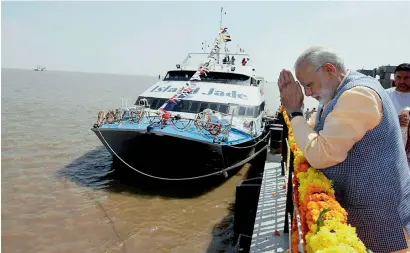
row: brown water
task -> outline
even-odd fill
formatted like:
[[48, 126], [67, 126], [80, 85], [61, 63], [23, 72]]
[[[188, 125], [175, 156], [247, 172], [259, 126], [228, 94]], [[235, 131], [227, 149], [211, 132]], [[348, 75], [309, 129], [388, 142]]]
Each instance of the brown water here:
[[242, 171], [222, 184], [208, 182], [184, 184], [157, 183], [140, 178], [136, 173], [127, 174], [117, 173], [122, 166], [112, 164], [111, 157], [90, 129], [99, 109], [118, 108], [121, 104], [120, 97], [128, 99], [128, 105], [133, 104], [138, 94], [154, 82], [156, 78], [146, 77], [46, 71], [42, 72], [2, 69], [2, 130], [1, 135], [2, 157], [2, 252], [186, 252], [226, 252], [232, 250], [233, 216], [230, 210], [234, 199], [236, 183], [243, 178]]

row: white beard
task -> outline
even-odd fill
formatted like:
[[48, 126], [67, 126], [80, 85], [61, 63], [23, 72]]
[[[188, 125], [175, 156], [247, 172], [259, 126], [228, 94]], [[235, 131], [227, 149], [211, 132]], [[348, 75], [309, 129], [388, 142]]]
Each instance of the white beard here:
[[320, 96], [315, 97], [319, 102], [319, 104], [324, 105], [325, 105], [330, 102], [333, 98], [334, 96], [334, 92], [328, 89], [324, 88], [323, 87], [320, 93]]

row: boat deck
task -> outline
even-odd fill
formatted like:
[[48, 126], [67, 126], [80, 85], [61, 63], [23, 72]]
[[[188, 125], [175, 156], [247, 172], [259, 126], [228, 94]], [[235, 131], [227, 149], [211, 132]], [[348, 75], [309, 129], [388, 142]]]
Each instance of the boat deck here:
[[[254, 227], [251, 244], [250, 252], [270, 252], [274, 253], [279, 252], [285, 252], [290, 246], [290, 238], [288, 233], [284, 233], [286, 201], [286, 189], [283, 189], [283, 185], [286, 184], [286, 177], [281, 175], [281, 170], [280, 155], [276, 155], [268, 154], [267, 162], [266, 162], [260, 193], [257, 210]], [[279, 231], [280, 235], [275, 235], [274, 231]]]
[[[159, 134], [163, 134], [185, 138], [192, 139], [205, 142], [214, 143], [214, 136], [205, 132], [206, 130], [201, 131], [195, 126], [193, 122], [189, 123], [189, 121], [184, 120], [180, 120], [173, 126], [168, 123], [162, 129], [160, 126], [156, 126], [150, 129], [150, 133]], [[121, 130], [131, 130], [143, 132], [147, 132], [147, 127], [151, 124], [148, 119], [144, 118], [140, 123], [130, 122], [132, 121], [127, 120], [110, 124], [105, 124], [99, 127], [100, 129]], [[244, 143], [253, 139], [252, 135], [236, 129], [231, 129], [228, 136], [228, 140], [222, 143], [222, 145], [232, 145], [242, 143]], [[185, 128], [187, 130], [179, 130]]]

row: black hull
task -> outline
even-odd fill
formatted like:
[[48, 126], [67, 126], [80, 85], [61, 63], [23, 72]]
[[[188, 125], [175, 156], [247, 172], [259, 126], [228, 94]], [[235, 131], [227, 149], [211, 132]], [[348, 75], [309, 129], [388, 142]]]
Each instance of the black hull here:
[[[221, 171], [228, 167], [234, 166], [231, 172], [239, 169], [242, 165], [235, 166], [235, 165], [248, 158], [266, 146], [269, 138], [266, 138], [261, 142], [255, 146], [254, 144], [265, 137], [268, 133], [264, 133], [260, 138], [239, 145], [231, 146], [222, 146], [215, 143], [210, 143], [166, 135], [160, 135], [138, 131], [131, 130], [127, 130], [92, 128], [92, 129], [107, 149], [113, 156], [115, 160], [123, 160], [131, 166], [142, 172], [156, 177], [167, 178], [181, 178], [198, 177]], [[265, 150], [249, 162], [260, 167], [264, 165]]]

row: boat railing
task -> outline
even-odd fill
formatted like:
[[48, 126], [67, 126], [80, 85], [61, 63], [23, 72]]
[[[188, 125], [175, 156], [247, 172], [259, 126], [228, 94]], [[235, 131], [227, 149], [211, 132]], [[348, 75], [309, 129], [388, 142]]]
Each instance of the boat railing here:
[[[235, 106], [232, 106], [228, 113], [224, 113], [212, 110], [208, 108], [201, 112], [195, 114], [194, 117], [181, 116], [181, 114], [172, 114], [169, 112], [162, 109], [154, 110], [151, 109], [147, 99], [141, 99], [135, 107], [127, 107], [127, 99], [121, 99], [121, 108], [110, 110], [106, 113], [104, 111], [100, 111], [94, 127], [100, 127], [106, 124], [112, 124], [126, 122], [131, 124], [136, 123], [136, 124], [145, 123], [149, 124], [146, 129], [159, 126], [161, 129], [165, 127], [172, 127], [178, 131], [194, 131], [198, 132], [204, 136], [213, 139], [214, 142], [222, 142], [227, 141], [232, 128], [242, 129], [252, 135], [256, 135], [256, 124], [255, 120], [239, 120], [238, 122], [234, 122], [236, 112], [239, 108]], [[194, 128], [191, 127], [193, 124]]]
[[[183, 61], [181, 65], [182, 68], [186, 68], [187, 66], [191, 66], [196, 68], [200, 68], [202, 64], [204, 59], [208, 56], [208, 53], [189, 53], [188, 55]], [[250, 58], [249, 54], [234, 53], [230, 53], [228, 54], [230, 58], [233, 56], [235, 57], [235, 65], [233, 66], [242, 66], [241, 62], [243, 58], [249, 59]], [[221, 56], [220, 62], [216, 62], [217, 65], [233, 65], [229, 63], [231, 62], [229, 61], [228, 63], [224, 64], [222, 60], [224, 58], [224, 54], [222, 54], [222, 58]], [[252, 62], [247, 62], [246, 66], [252, 66]]]

